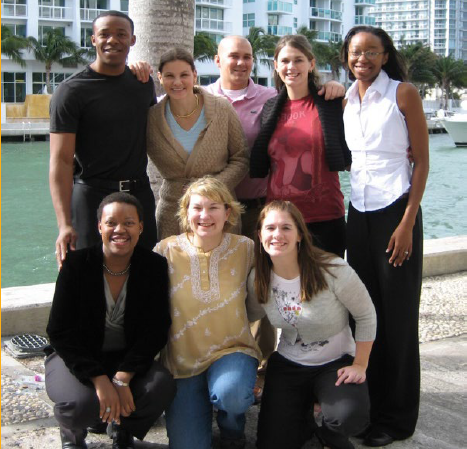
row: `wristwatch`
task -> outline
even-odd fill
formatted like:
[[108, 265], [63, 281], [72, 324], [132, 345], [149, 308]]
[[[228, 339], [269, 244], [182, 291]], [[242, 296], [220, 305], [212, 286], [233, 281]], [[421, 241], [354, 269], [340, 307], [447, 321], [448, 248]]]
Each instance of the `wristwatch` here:
[[120, 380], [115, 377], [112, 380], [112, 382], [116, 385], [120, 387], [128, 387], [129, 385], [129, 383], [124, 382]]

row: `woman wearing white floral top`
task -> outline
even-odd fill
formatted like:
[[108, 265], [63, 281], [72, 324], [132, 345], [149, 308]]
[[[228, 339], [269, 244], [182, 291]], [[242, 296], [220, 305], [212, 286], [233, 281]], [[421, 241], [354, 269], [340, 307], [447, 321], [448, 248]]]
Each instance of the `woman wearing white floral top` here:
[[[289, 201], [274, 201], [265, 206], [259, 217], [257, 228], [260, 241], [257, 247], [255, 270], [250, 276], [249, 289], [256, 292], [259, 301], [248, 303], [250, 317], [257, 319], [266, 313], [272, 325], [282, 329], [278, 350], [269, 359], [258, 425], [257, 449], [299, 449], [312, 435], [315, 424], [309, 419], [315, 399], [320, 405], [323, 415], [322, 425], [316, 432], [323, 447], [337, 449], [350, 449], [354, 447], [348, 437], [365, 429], [369, 420], [369, 401], [365, 373], [376, 330], [375, 310], [365, 287], [353, 270], [344, 260], [313, 246], [304, 219], [297, 207]], [[355, 342], [349, 326], [349, 311], [356, 321]]]
[[245, 303], [247, 278], [253, 265], [254, 242], [246, 237], [228, 233], [224, 230], [235, 224], [240, 216], [241, 208], [224, 185], [213, 177], [205, 177], [191, 184], [180, 201], [179, 218], [185, 233], [162, 240], [154, 250], [167, 258], [169, 267], [172, 326], [163, 360], [176, 379], [177, 387], [176, 397], [167, 413], [167, 428], [170, 449], [210, 449], [212, 436], [212, 411], [213, 405], [218, 409], [217, 420], [221, 435], [221, 447], [243, 448], [245, 444], [245, 412], [254, 401], [253, 391], [260, 352], [250, 332]]

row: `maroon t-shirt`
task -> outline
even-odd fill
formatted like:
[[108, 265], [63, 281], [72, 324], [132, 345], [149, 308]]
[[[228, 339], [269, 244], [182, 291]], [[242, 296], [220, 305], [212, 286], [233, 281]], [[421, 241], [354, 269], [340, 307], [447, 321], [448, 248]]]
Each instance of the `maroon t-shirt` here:
[[284, 106], [268, 147], [268, 152], [271, 162], [271, 169], [268, 185], [267, 200], [281, 199], [293, 202], [299, 209], [308, 223], [337, 219], [343, 217], [345, 213], [344, 203], [339, 180], [338, 173], [329, 171], [325, 158], [324, 137], [317, 109], [311, 95], [299, 100], [288, 100]]

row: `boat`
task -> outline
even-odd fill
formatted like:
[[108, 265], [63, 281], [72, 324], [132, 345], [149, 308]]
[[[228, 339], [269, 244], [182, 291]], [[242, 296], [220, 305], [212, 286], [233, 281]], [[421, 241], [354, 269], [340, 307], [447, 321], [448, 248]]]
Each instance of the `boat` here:
[[461, 147], [467, 147], [467, 114], [455, 114], [450, 117], [445, 117], [440, 120], [442, 124], [454, 142], [456, 146]]

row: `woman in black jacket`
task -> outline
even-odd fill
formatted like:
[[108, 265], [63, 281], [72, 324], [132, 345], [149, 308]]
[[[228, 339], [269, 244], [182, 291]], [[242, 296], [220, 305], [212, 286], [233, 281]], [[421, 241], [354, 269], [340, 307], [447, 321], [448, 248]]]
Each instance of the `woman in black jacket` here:
[[342, 99], [326, 101], [321, 96], [317, 95], [319, 79], [316, 69], [316, 61], [312, 52], [311, 46], [305, 37], [300, 35], [287, 35], [280, 39], [274, 52], [274, 79], [279, 95], [267, 101], [262, 111], [261, 130], [252, 150], [250, 164], [250, 177], [268, 177], [267, 203], [273, 200], [288, 200], [295, 204], [303, 215], [308, 228], [314, 238], [313, 243], [320, 248], [343, 257], [345, 249], [345, 217], [344, 198], [340, 188], [338, 173], [351, 165], [351, 156], [345, 141], [342, 116]]
[[107, 430], [113, 441], [113, 449], [133, 447], [133, 435], [142, 440], [151, 426], [173, 399], [175, 392], [175, 384], [169, 372], [153, 359], [167, 343], [168, 330], [171, 323], [168, 305], [168, 266], [164, 257], [136, 245], [143, 228], [142, 208], [137, 199], [123, 192], [118, 192], [105, 197], [98, 210], [99, 231], [103, 242], [96, 246], [69, 252], [58, 277], [47, 331], [51, 344], [45, 364], [47, 393], [55, 404], [54, 413], [59, 423], [63, 449], [86, 448], [86, 428], [94, 425], [99, 420], [110, 425]]

